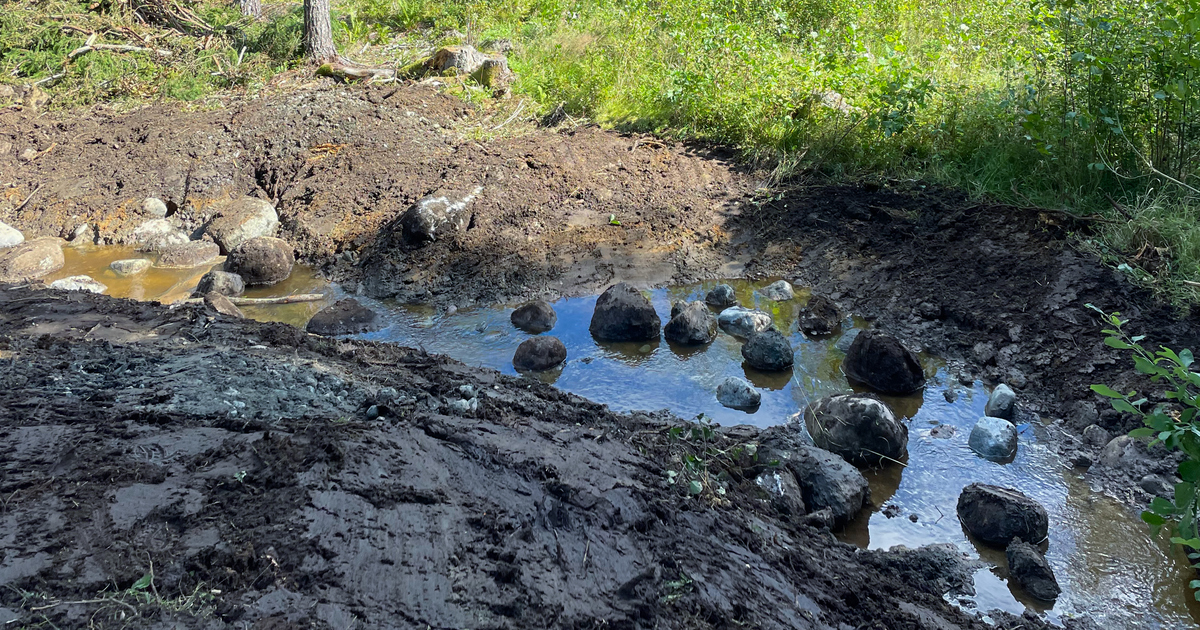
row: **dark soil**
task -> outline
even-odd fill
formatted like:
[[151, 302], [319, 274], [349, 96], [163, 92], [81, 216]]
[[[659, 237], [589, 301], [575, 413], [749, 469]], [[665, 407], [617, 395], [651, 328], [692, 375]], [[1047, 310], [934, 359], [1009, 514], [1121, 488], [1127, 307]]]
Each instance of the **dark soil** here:
[[[167, 308], [91, 295], [0, 287], [0, 549], [0, 617], [48, 627], [329, 628], [389, 628], [875, 628], [984, 627], [945, 605], [940, 596], [964, 569], [952, 560], [932, 569], [924, 555], [864, 552], [776, 512], [737, 463], [713, 463], [731, 475], [728, 494], [691, 497], [667, 484], [666, 473], [682, 447], [668, 438], [674, 418], [619, 414], [551, 387], [394, 346], [322, 339], [282, 325], [227, 319], [197, 307]], [[722, 449], [756, 438], [754, 430], [716, 436]], [[449, 403], [477, 396], [478, 410], [460, 415]]]

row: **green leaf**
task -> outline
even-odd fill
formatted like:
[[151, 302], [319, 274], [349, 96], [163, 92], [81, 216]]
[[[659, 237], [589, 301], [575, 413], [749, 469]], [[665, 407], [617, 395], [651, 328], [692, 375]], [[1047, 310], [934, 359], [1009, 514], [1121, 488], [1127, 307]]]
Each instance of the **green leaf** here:
[[1180, 545], [1194, 549], [1200, 548], [1200, 538], [1192, 538], [1188, 539], [1177, 537], [1173, 537], [1169, 540], [1174, 544]]
[[1112, 406], [1114, 410], [1131, 413], [1138, 413], [1138, 410], [1126, 400], [1117, 399], [1112, 401]]
[[1133, 357], [1135, 367], [1139, 373], [1151, 375], [1163, 373], [1165, 370], [1156, 364], [1142, 357], [1137, 356]]
[[1195, 498], [1196, 492], [1195, 484], [1185, 481], [1175, 485], [1175, 503], [1181, 510], [1187, 510]]
[[1107, 346], [1118, 349], [1131, 349], [1132, 347], [1130, 344], [1116, 337], [1110, 337], [1105, 338], [1104, 342]]
[[140, 591], [147, 589], [150, 585], [153, 579], [153, 574], [148, 573], [134, 583], [130, 588], [131, 590]]
[[689, 484], [689, 494], [693, 496], [701, 494], [703, 488], [701, 483], [697, 480], [692, 480]]
[[1176, 511], [1175, 505], [1170, 501], [1161, 497], [1155, 497], [1151, 502], [1150, 507], [1153, 512], [1162, 516], [1172, 516]]
[[1143, 511], [1141, 514], [1141, 519], [1148, 524], [1155, 526], [1161, 526], [1165, 524], [1165, 518], [1150, 511]]
[[1151, 437], [1155, 435], [1155, 430], [1149, 427], [1144, 427], [1135, 429], [1128, 434], [1130, 437], [1137, 438], [1147, 438]]
[[1189, 349], [1185, 349], [1180, 351], [1178, 355], [1182, 367], [1186, 368], [1190, 366], [1194, 361], [1192, 353]]
[[1105, 397], [1117, 399], [1121, 399], [1125, 397], [1108, 386], [1100, 384], [1092, 385], [1090, 389], [1094, 392]]
[[1188, 460], [1181, 463], [1178, 468], [1179, 476], [1185, 481], [1193, 483], [1200, 481], [1200, 461]]

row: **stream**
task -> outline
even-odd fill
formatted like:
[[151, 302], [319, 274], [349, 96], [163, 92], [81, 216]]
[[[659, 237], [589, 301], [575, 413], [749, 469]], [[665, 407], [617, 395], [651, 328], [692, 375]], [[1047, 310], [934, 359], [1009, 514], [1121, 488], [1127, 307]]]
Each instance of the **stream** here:
[[[999, 609], [1019, 614], [1029, 608], [1056, 622], [1087, 613], [1103, 628], [1197, 628], [1200, 610], [1187, 585], [1195, 574], [1164, 539], [1154, 537], [1131, 509], [1090, 489], [1083, 474], [1046, 446], [1046, 429], [1038, 422], [1020, 425], [1019, 449], [1015, 461], [1004, 465], [979, 458], [966, 445], [971, 428], [982, 414], [989, 392], [981, 382], [962, 384], [937, 358], [922, 356], [928, 383], [919, 396], [883, 398], [899, 416], [909, 419], [909, 454], [904, 465], [866, 471], [874, 506], [836, 535], [842, 540], [871, 550], [949, 542], [989, 565], [975, 574], [976, 597], [953, 600], [956, 605], [983, 611]], [[799, 288], [793, 301], [773, 302], [756, 295], [755, 290], [769, 283], [731, 280], [740, 304], [768, 311], [797, 351], [794, 369], [783, 373], [762, 373], [743, 367], [739, 340], [722, 332], [710, 346], [682, 348], [662, 340], [648, 343], [604, 343], [595, 341], [587, 330], [597, 296], [565, 298], [552, 303], [559, 321], [551, 333], [568, 347], [568, 362], [555, 370], [530, 376], [622, 411], [667, 409], [683, 418], [707, 417], [723, 425], [748, 424], [764, 427], [784, 423], [816, 397], [853, 390], [840, 370], [848, 336], [868, 323], [847, 318], [840, 334], [828, 339], [808, 340], [795, 329], [796, 312], [809, 295]], [[1003, 551], [976, 544], [964, 531], [954, 512], [960, 489], [974, 481], [1016, 488], [1042, 504], [1050, 514], [1049, 559], [1064, 593], [1051, 605], [1030, 598], [1008, 579]], [[511, 358], [518, 344], [529, 337], [508, 322], [515, 304], [464, 308], [449, 315], [429, 308], [357, 299], [379, 311], [387, 326], [356, 338], [415, 347], [515, 376]], [[208, 267], [184, 270], [154, 268], [139, 277], [119, 278], [107, 266], [116, 259], [150, 256], [115, 247], [64, 248], [66, 264], [45, 281], [84, 273], [106, 284], [111, 296], [172, 303], [187, 296]], [[298, 265], [288, 281], [248, 291], [246, 297], [273, 297], [322, 291], [328, 296], [321, 302], [242, 308], [248, 317], [303, 326], [315, 312], [346, 295], [320, 279], [313, 270]], [[726, 408], [715, 400], [716, 386], [728, 376], [747, 377], [762, 393], [762, 405], [752, 413]], [[646, 293], [665, 324], [673, 301], [701, 299], [717, 281], [650, 291]]]

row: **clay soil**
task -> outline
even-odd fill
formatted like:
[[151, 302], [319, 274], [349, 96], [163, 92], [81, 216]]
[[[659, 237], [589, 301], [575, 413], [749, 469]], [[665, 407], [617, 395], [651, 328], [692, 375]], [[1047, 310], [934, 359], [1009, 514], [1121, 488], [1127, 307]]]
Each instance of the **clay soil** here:
[[[971, 627], [971, 620], [942, 603], [945, 578], [912, 557], [855, 551], [819, 529], [790, 521], [742, 486], [727, 498], [688, 499], [662, 481], [675, 453], [665, 431], [677, 418], [621, 415], [556, 390], [396, 347], [315, 339], [283, 326], [236, 322], [199, 311], [13, 287], [0, 292], [0, 524], [0, 607], [29, 624], [165, 627], [366, 627], [779, 627], [888, 628]], [[958, 193], [909, 183], [764, 187], [767, 175], [742, 168], [727, 152], [580, 126], [537, 127], [532, 120], [505, 124], [513, 102], [480, 110], [429, 86], [365, 87], [329, 85], [201, 112], [160, 104], [120, 115], [100, 110], [50, 117], [13, 110], [0, 113], [0, 218], [31, 235], [69, 236], [81, 222], [94, 226], [100, 243], [123, 243], [142, 220], [141, 199], [160, 196], [186, 227], [199, 231], [229, 197], [252, 194], [274, 202], [297, 253], [354, 292], [443, 307], [597, 292], [618, 279], [649, 286], [718, 277], [781, 276], [810, 287], [911, 345], [947, 359], [957, 372], [1015, 386], [1026, 410], [1040, 413], [1058, 428], [1056, 445], [1066, 453], [1087, 449], [1077, 437], [1092, 422], [1118, 433], [1133, 427], [1133, 419], [1103, 409], [1087, 385], [1145, 386], [1103, 342], [1088, 303], [1124, 313], [1151, 344], [1196, 348], [1196, 327], [1072, 246], [1068, 236], [1089, 229], [1058, 214], [976, 203]], [[398, 215], [428, 193], [460, 194], [481, 186], [468, 227], [419, 249], [405, 248], [394, 232]], [[479, 411], [455, 416], [445, 406], [465, 385], [482, 394]], [[1145, 499], [1127, 477], [1109, 475], [1134, 504]], [[731, 445], [760, 437], [743, 431], [721, 437]], [[1169, 460], [1136, 470], [1169, 474]], [[370, 405], [386, 410], [381, 419], [366, 419]]]

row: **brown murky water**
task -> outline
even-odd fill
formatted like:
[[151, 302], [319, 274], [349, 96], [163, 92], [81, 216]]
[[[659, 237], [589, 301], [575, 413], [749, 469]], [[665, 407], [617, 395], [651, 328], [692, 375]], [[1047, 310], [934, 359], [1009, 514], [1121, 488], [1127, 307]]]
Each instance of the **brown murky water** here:
[[[1013, 463], [999, 464], [976, 457], [966, 445], [970, 429], [981, 415], [989, 392], [980, 384], [959, 385], [936, 359], [923, 358], [930, 383], [920, 396], [886, 399], [898, 415], [910, 421], [909, 455], [905, 464], [867, 472], [876, 506], [838, 534], [844, 540], [868, 549], [950, 542], [990, 565], [976, 574], [977, 596], [956, 603], [980, 611], [999, 609], [1020, 613], [1028, 607], [1054, 620], [1087, 613], [1104, 628], [1196, 628], [1200, 610], [1187, 588], [1194, 573], [1164, 540], [1151, 537], [1147, 528], [1130, 509], [1089, 489], [1082, 476], [1043, 444], [1043, 428], [1037, 424], [1021, 425], [1019, 452]], [[681, 348], [664, 341], [628, 344], [599, 343], [590, 337], [588, 327], [596, 296], [565, 299], [553, 303], [559, 319], [553, 332], [568, 348], [568, 361], [562, 368], [536, 377], [619, 410], [668, 409], [682, 417], [706, 416], [724, 424], [782, 424], [814, 398], [851, 389], [840, 369], [848, 337], [809, 341], [795, 330], [795, 312], [808, 296], [804, 291], [788, 302], [768, 302], [754, 293], [768, 282], [731, 281], [741, 304], [767, 310], [796, 349], [796, 366], [783, 374], [761, 374], [743, 366], [739, 340], [723, 333], [706, 348]], [[1008, 579], [1003, 551], [978, 545], [965, 534], [954, 513], [958, 495], [965, 485], [979, 481], [1018, 488], [1044, 505], [1051, 516], [1048, 556], [1064, 592], [1052, 606], [1032, 600]], [[464, 309], [450, 316], [424, 308], [363, 301], [379, 309], [388, 326], [361, 339], [394, 342], [452, 356], [460, 361], [516, 375], [510, 361], [516, 346], [529, 336], [508, 324], [513, 306]], [[152, 269], [141, 277], [121, 279], [107, 269], [112, 260], [146, 256], [126, 247], [66, 249], [67, 266], [47, 280], [86, 273], [109, 286], [109, 295], [169, 302], [188, 297], [194, 284], [209, 268], [186, 270]], [[322, 292], [328, 296], [324, 302], [242, 308], [249, 317], [303, 326], [313, 313], [342, 295], [336, 286], [327, 286], [311, 269], [299, 267], [286, 282], [246, 293], [251, 298]], [[759, 387], [763, 403], [753, 414], [725, 408], [715, 401], [715, 387], [728, 376], [743, 376]], [[673, 301], [701, 298], [716, 282], [655, 290], [647, 293], [665, 323]], [[844, 332], [866, 327], [866, 321], [846, 320]]]

